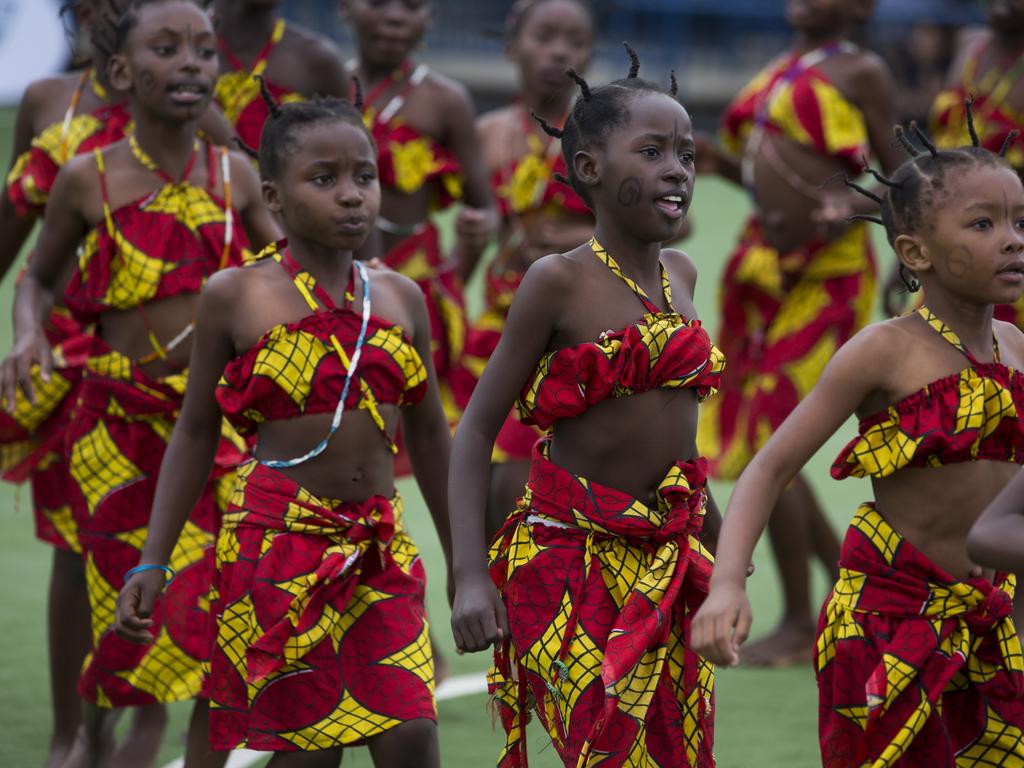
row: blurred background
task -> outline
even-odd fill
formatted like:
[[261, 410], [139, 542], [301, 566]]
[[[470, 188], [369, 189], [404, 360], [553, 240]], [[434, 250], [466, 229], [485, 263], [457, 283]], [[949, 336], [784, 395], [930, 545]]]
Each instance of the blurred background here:
[[[670, 68], [677, 71], [682, 99], [701, 128], [713, 130], [725, 105], [756, 71], [787, 46], [790, 36], [783, 18], [784, 0], [595, 0], [600, 29], [591, 80], [600, 83], [627, 71], [620, 41], [629, 39], [641, 53], [643, 75], [667, 82]], [[0, 767], [41, 766], [50, 727], [43, 619], [50, 552], [34, 539], [28, 491], [0, 483], [0, 583], [6, 586], [0, 612]], [[720, 669], [716, 682], [716, 755], [720, 768], [810, 768], [820, 764], [816, 735], [817, 691], [810, 664], [783, 669]], [[443, 559], [419, 494], [412, 482], [400, 481], [408, 523], [428, 569], [428, 602], [439, 650], [447, 656], [456, 680], [469, 683], [461, 692], [450, 688], [438, 706], [443, 767], [474, 768], [493, 765], [503, 738], [494, 728], [482, 684], [487, 654], [454, 656], [444, 590]], [[958, 31], [983, 19], [978, 0], [877, 0], [876, 16], [858, 37], [888, 61], [900, 84], [899, 106], [904, 120], [923, 118], [946, 75]], [[480, 112], [510, 100], [516, 87], [514, 69], [503, 57], [503, 20], [512, 0], [434, 0], [435, 19], [420, 58], [470, 87]], [[29, 81], [68, 67], [74, 32], [62, 26], [58, 0], [0, 0], [0, 167], [8, 167], [16, 103]], [[690, 213], [694, 233], [683, 245], [699, 265], [700, 279], [694, 304], [713, 335], [717, 333], [717, 290], [723, 265], [750, 207], [745, 192], [717, 178], [701, 177]], [[837, 532], [845, 528], [858, 502], [871, 496], [867, 480], [831, 481], [827, 467], [855, 427], [851, 422], [829, 441], [810, 464], [807, 473]], [[754, 637], [774, 626], [782, 610], [776, 571], [766, 544], [755, 553], [756, 572], [747, 585], [755, 612]], [[333, 0], [285, 0], [281, 7], [288, 18], [335, 38], [345, 57], [355, 52]], [[158, 766], [179, 768], [190, 704], [174, 705]], [[560, 765], [544, 733], [530, 729], [530, 764], [536, 768], [555, 768]], [[10, 348], [10, 309], [15, 269], [0, 286], [0, 355]], [[893, 259], [881, 232], [874, 232], [882, 275]], [[345, 768], [368, 768], [371, 763], [365, 749], [346, 755]], [[481, 305], [480, 269], [467, 291], [471, 313]], [[813, 600], [822, 601], [830, 587], [823, 571], [815, 571]], [[237, 754], [231, 767], [262, 766], [266, 759]], [[732, 486], [713, 482], [713, 493], [723, 509]], [[450, 220], [442, 229], [450, 238]]]

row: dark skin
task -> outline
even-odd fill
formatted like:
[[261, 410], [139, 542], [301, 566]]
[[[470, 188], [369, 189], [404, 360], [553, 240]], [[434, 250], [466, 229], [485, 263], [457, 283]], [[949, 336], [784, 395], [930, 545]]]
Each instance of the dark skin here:
[[[783, 253], [803, 248], [818, 239], [835, 240], [847, 229], [849, 215], [871, 212], [872, 202], [846, 189], [837, 178], [819, 192], [819, 185], [849, 170], [841, 160], [820, 155], [781, 134], [766, 132], [753, 159], [754, 199], [767, 243]], [[783, 585], [785, 608], [782, 622], [775, 632], [744, 650], [746, 659], [757, 664], [784, 665], [808, 659], [815, 626], [811, 608], [808, 560], [812, 555], [835, 577], [840, 545], [805, 478], [798, 476], [780, 500], [780, 506], [772, 519], [771, 540]], [[885, 171], [892, 172], [902, 161], [901, 149], [892, 145], [891, 127], [895, 120], [895, 83], [887, 66], [873, 53], [862, 51], [833, 55], [816, 66], [864, 116], [871, 148]], [[786, 55], [806, 53], [825, 44], [844, 39], [850, 29], [869, 17], [873, 8], [872, 0], [787, 0], [787, 18], [796, 33], [793, 45]], [[699, 140], [701, 172], [714, 172], [738, 184], [742, 183], [740, 161], [729, 156], [708, 139]], [[788, 174], [798, 178], [799, 185], [787, 179]], [[783, 275], [794, 282], [797, 275]], [[778, 160], [768, 160], [773, 152]]]
[[[456, 591], [452, 622], [456, 645], [464, 651], [478, 651], [509, 636], [505, 609], [486, 571], [483, 515], [488, 495], [490, 448], [509, 409], [541, 357], [550, 351], [596, 340], [604, 331], [629, 326], [643, 313], [643, 304], [585, 245], [563, 254], [549, 255], [532, 264], [513, 303], [505, 330], [463, 417], [453, 445], [452, 466], [460, 468], [449, 477]], [[666, 308], [660, 280], [660, 265], [664, 265], [672, 285], [674, 308], [686, 317], [696, 316], [692, 301], [697, 268], [686, 254], [660, 246], [677, 235], [692, 196], [695, 152], [690, 117], [674, 99], [662, 94], [641, 94], [630, 103], [630, 122], [611, 132], [604, 145], [579, 151], [571, 160], [593, 203], [596, 221], [595, 237], [662, 310]], [[555, 424], [550, 459], [568, 470], [655, 503], [657, 486], [672, 462], [694, 458], [698, 401], [690, 390], [654, 390], [643, 394], [605, 401], [578, 417]], [[683, 202], [670, 211], [655, 202], [664, 194], [678, 194]], [[709, 510], [708, 526], [713, 537], [718, 511]]]
[[[548, 148], [552, 140], [529, 115], [531, 111], [555, 126], [561, 125], [573, 101], [575, 84], [564, 75], [568, 67], [584, 74], [589, 63], [593, 44], [593, 18], [577, 0], [549, 0], [532, 8], [521, 22], [518, 34], [507, 42], [506, 55], [519, 69], [521, 102], [486, 113], [477, 120], [477, 131], [488, 173], [492, 175], [533, 151], [524, 132], [524, 124]], [[568, 251], [591, 237], [594, 225], [592, 217], [559, 210], [535, 210], [513, 215], [501, 222], [498, 238], [499, 249], [493, 269], [523, 273], [538, 258], [549, 253]], [[495, 532], [514, 505], [527, 481], [529, 461], [508, 461], [493, 465], [487, 527], [488, 539]]]
[[[970, 57], [982, 45], [983, 49], [977, 61], [973, 79], [975, 85], [993, 77], [993, 73], [1000, 73], [994, 78], [997, 83], [1024, 51], [1024, 0], [985, 0], [988, 29], [969, 29], [958, 35], [956, 51], [947, 76], [946, 87], [955, 88], [963, 82], [965, 68]], [[906, 292], [898, 274], [898, 269], [895, 265], [885, 284], [883, 297], [886, 313], [890, 316], [895, 316], [905, 311], [907, 303]], [[1005, 96], [1005, 106], [1017, 113], [1024, 112], [1024, 77], [1011, 85]], [[1019, 174], [1024, 174], [1024, 169], [1017, 169]]]
[[[23, 153], [29, 150], [32, 139], [54, 124], [62, 122], [80, 81], [80, 72], [39, 79], [28, 86], [19, 105], [15, 125], [11, 155], [11, 168]], [[0, 280], [9, 271], [32, 231], [36, 220], [32, 217], [18, 217], [7, 195], [2, 194], [0, 201]], [[108, 55], [95, 46], [90, 63], [99, 82], [109, 94], [109, 101], [102, 101], [88, 84], [82, 89], [75, 114], [89, 114], [108, 103], [119, 103], [127, 96], [113, 88], [107, 75]], [[81, 28], [92, 29], [98, 25], [103, 28], [102, 36], [109, 34], [108, 18], [112, 12], [106, 0], [83, 0], [74, 6], [76, 22]], [[233, 131], [217, 108], [213, 107], [200, 119], [200, 128], [214, 142], [223, 144], [230, 140]]]
[[[915, 314], [869, 326], [840, 349], [809, 396], [798, 406], [745, 471], [735, 487], [725, 516], [709, 596], [693, 622], [692, 643], [696, 651], [715, 664], [735, 665], [752, 621], [742, 570], [784, 487], [826, 440], [853, 414], [864, 419], [937, 380], [966, 368], [969, 362]], [[977, 359], [987, 363], [994, 359], [993, 333], [1004, 364], [1017, 369], [1024, 363], [1024, 335], [1014, 325], [993, 320], [993, 305], [1012, 302], [1024, 294], [1024, 190], [1017, 175], [1005, 167], [974, 167], [959, 176], [956, 195], [940, 199], [922, 231], [900, 234], [894, 245], [899, 260], [920, 279], [927, 296], [927, 306], [954, 331]], [[872, 482], [877, 508], [888, 522], [935, 564], [959, 580], [983, 574], [967, 545], [968, 533], [982, 511], [1021, 472], [1016, 464], [975, 461], [934, 468], [908, 468]]]
[[[311, 312], [289, 276], [273, 259], [267, 259], [249, 267], [226, 270], [212, 278], [202, 292], [188, 387], [180, 417], [163, 462], [142, 562], [165, 564], [210, 471], [220, 433], [221, 413], [215, 398], [215, 387], [227, 362], [255, 345], [270, 328], [303, 319]], [[352, 274], [353, 256], [371, 230], [380, 202], [375, 150], [362, 127], [335, 120], [295, 129], [295, 149], [282, 163], [279, 178], [262, 182], [266, 204], [284, 223], [292, 256], [340, 306], [344, 306], [344, 292]], [[423, 297], [415, 283], [391, 270], [369, 269], [373, 315], [404, 329], [428, 368], [428, 395], [420, 404], [403, 407], [380, 406], [391, 438], [400, 424], [418, 483], [426, 500], [448, 561], [451, 547], [447, 516], [446, 477], [450, 438], [431, 361], [429, 322]], [[374, 496], [394, 495], [394, 457], [367, 410], [348, 411], [324, 454], [295, 467], [279, 470], [315, 495], [358, 502]], [[435, 724], [411, 720], [370, 740], [370, 750], [377, 766], [439, 765]], [[132, 576], [119, 595], [116, 628], [120, 635], [135, 642], [149, 642], [153, 605], [165, 582], [162, 571], [149, 571]], [[320, 414], [260, 424], [256, 454], [260, 458], [289, 458], [308, 452], [312, 437], [327, 434], [333, 414]], [[277, 753], [271, 766], [338, 765], [341, 748], [309, 755]], [[363, 286], [357, 278], [354, 294], [361, 297]]]
[[[432, 71], [410, 94], [396, 115], [420, 134], [434, 139], [452, 151], [460, 164], [463, 177], [463, 206], [456, 219], [456, 241], [450, 257], [463, 281], [471, 276], [496, 226], [496, 217], [487, 176], [474, 125], [475, 110], [468, 92], [461, 84]], [[353, 28], [359, 51], [359, 61], [352, 75], [358, 77], [365, 95], [409, 59], [419, 45], [431, 21], [431, 3], [426, 0], [340, 0], [343, 15]], [[382, 188], [382, 217], [401, 225], [418, 225], [428, 219], [435, 189], [426, 186], [412, 194], [405, 194], [393, 188]], [[384, 255], [405, 237], [376, 230], [361, 251], [361, 258]], [[384, 92], [375, 103], [379, 109], [402, 89], [398, 85]]]
[[[294, 93], [313, 95], [342, 97], [347, 95], [347, 84], [340, 52], [329, 40], [297, 25], [288, 23], [282, 38], [269, 57], [265, 74], [268, 80]], [[280, 0], [218, 0], [213, 4], [217, 34], [246, 67], [252, 64], [270, 37], [279, 15]], [[221, 54], [220, 67], [222, 72], [234, 71], [232, 64]]]
[[[128, 95], [140, 146], [169, 174], [179, 179], [193, 150], [199, 119], [207, 109], [217, 68], [212, 29], [208, 17], [193, 3], [172, 1], [144, 7], [122, 50], [112, 56], [108, 69], [111, 87]], [[63, 288], [65, 276], [76, 264], [76, 248], [89, 230], [103, 223], [98, 171], [94, 157], [87, 155], [73, 159], [60, 172], [54, 186], [34, 257], [15, 296], [15, 338], [13, 348], [0, 367], [0, 392], [13, 404], [15, 388], [20, 385], [30, 400], [34, 400], [30, 371], [37, 362], [44, 380], [52, 369], [51, 353], [42, 330], [55, 297]], [[165, 721], [162, 705], [137, 709], [135, 723], [124, 742], [112, 753], [112, 713], [87, 704], [84, 733], [63, 765], [67, 768], [101, 765], [108, 758], [118, 766], [147, 766], [155, 759]], [[231, 156], [232, 201], [254, 246], [278, 238], [278, 229], [263, 204], [259, 184], [247, 158]], [[103, 151], [113, 210], [156, 191], [163, 183], [134, 158], [125, 140]], [[150, 351], [147, 332], [137, 312], [106, 312], [98, 322], [97, 333], [109, 346], [135, 359]], [[146, 304], [147, 314], [158, 339], [172, 339], [193, 317], [197, 296], [185, 294]], [[188, 345], [173, 350], [168, 359], [145, 366], [147, 373], [158, 377], [188, 366]], [[197, 162], [188, 181], [203, 188], [208, 183], [205, 163]], [[216, 194], [223, 194], [220, 170]], [[195, 87], [186, 92], [179, 87], [184, 83]]]
[[[207, 109], [216, 73], [216, 60], [210, 23], [197, 7], [188, 2], [169, 2], [143, 8], [140, 14], [153, 23], [133, 28], [124, 50], [112, 58], [109, 70], [113, 86], [131, 94], [131, 108], [136, 121], [135, 135], [142, 149], [173, 178], [179, 178], [192, 155], [199, 116]], [[29, 399], [34, 398], [29, 371], [38, 362], [45, 378], [53, 365], [42, 330], [45, 314], [61, 284], [60, 278], [75, 265], [75, 249], [87, 233], [104, 222], [98, 170], [95, 159], [89, 155], [73, 158], [58, 174], [34, 258], [15, 296], [15, 347], [0, 369], [0, 389], [11, 403], [16, 385], [21, 385]], [[278, 238], [278, 228], [263, 204], [258, 181], [249, 161], [241, 154], [231, 153], [232, 201], [254, 248]], [[103, 150], [112, 211], [141, 199], [160, 188], [164, 182], [135, 159], [126, 140]], [[145, 325], [136, 310], [105, 312], [96, 332], [110, 346], [136, 359], [152, 351]], [[192, 293], [149, 302], [145, 310], [151, 326], [158, 339], [170, 340], [193, 318], [197, 297]], [[170, 351], [167, 358], [144, 366], [147, 373], [159, 377], [187, 367], [189, 354], [188, 344]], [[209, 170], [202, 158], [196, 161], [188, 181], [205, 189]], [[181, 95], [173, 89], [183, 83], [195, 84], [202, 92]], [[216, 194], [223, 195], [223, 181], [218, 167]]]

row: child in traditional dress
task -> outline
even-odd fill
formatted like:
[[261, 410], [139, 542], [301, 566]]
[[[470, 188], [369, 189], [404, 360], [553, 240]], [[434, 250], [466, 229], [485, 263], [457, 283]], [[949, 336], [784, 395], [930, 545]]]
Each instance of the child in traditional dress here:
[[260, 95], [259, 77], [279, 102], [296, 101], [315, 96], [344, 96], [347, 85], [340, 53], [331, 41], [279, 16], [280, 0], [215, 0], [213, 7], [220, 59], [221, 74], [217, 81], [215, 98], [242, 141], [248, 147], [258, 147], [263, 127], [269, 115], [268, 107]]
[[[84, 351], [85, 368], [66, 436], [73, 511], [84, 555], [92, 622], [92, 653], [79, 679], [79, 692], [87, 702], [86, 733], [65, 764], [68, 768], [110, 760], [118, 766], [148, 766], [155, 757], [164, 723], [163, 703], [200, 696], [212, 636], [205, 609], [213, 571], [213, 538], [220, 513], [212, 481], [190, 522], [190, 534], [175, 553], [175, 566], [185, 575], [160, 606], [157, 644], [147, 649], [123, 642], [112, 631], [114, 601], [127, 570], [137, 564], [161, 458], [181, 401], [198, 288], [218, 269], [240, 261], [247, 238], [259, 244], [276, 238], [277, 229], [261, 198], [257, 177], [246, 159], [196, 138], [198, 122], [210, 103], [216, 72], [215, 42], [209, 18], [198, 4], [184, 0], [134, 0], [115, 22], [108, 70], [111, 87], [127, 95], [135, 129], [128, 138], [68, 160], [54, 181], [36, 251], [15, 296], [15, 347], [0, 369], [0, 391], [10, 405], [19, 386], [32, 404], [38, 389], [53, 381], [54, 358], [44, 325], [79, 251], [77, 269], [63, 298], [79, 323], [97, 325]], [[154, 715], [133, 729], [112, 757], [109, 707], [136, 706]], [[245, 444], [225, 440], [218, 474], [230, 473], [243, 455]]]
[[[846, 222], [848, 214], [868, 211], [863, 201], [828, 179], [844, 174], [860, 175], [865, 156], [874, 152], [887, 172], [899, 165], [899, 150], [891, 145], [890, 128], [895, 121], [895, 84], [886, 64], [846, 39], [849, 31], [866, 16], [872, 0], [791, 0], [786, 4], [788, 21], [796, 32], [792, 48], [759, 73], [734, 100], [722, 118], [722, 147], [704, 141], [700, 148], [701, 171], [714, 172], [749, 189], [755, 207], [726, 266], [721, 294], [720, 343], [729, 363], [720, 392], [702, 413], [699, 447], [708, 455], [712, 477], [734, 480], [811, 388], [835, 351], [869, 320], [877, 279], [874, 256], [866, 224]], [[834, 579], [840, 544], [805, 478], [798, 474], [779, 500], [770, 526], [771, 542], [782, 583], [784, 604], [782, 620], [773, 632], [744, 649], [744, 663], [780, 666], [809, 660], [815, 637], [808, 566], [813, 556]]]
[[[412, 59], [427, 29], [433, 9], [430, 0], [342, 0], [343, 15], [353, 28], [359, 55], [348, 67], [362, 84], [364, 95], [364, 117], [376, 142], [382, 192], [381, 213], [362, 256], [380, 256], [386, 265], [417, 282], [425, 296], [432, 329], [432, 351], [443, 403], [451, 425], [456, 424], [478, 378], [463, 359], [467, 329], [463, 290], [493, 232], [496, 221], [487, 175], [474, 126], [475, 110], [466, 88]], [[465, 204], [456, 219], [456, 240], [451, 254], [444, 253], [432, 214], [458, 200]]]
[[[584, 74], [592, 53], [595, 19], [585, 0], [517, 0], [506, 18], [506, 53], [518, 68], [522, 94], [512, 104], [482, 115], [477, 122], [477, 130], [501, 217], [498, 251], [486, 274], [484, 314], [475, 321], [466, 342], [467, 363], [478, 377], [497, 345], [514, 295], [527, 268], [538, 258], [551, 252], [566, 252], [588, 240], [593, 232], [593, 217], [586, 205], [570, 187], [556, 178], [567, 171], [558, 138], [544, 133], [530, 115], [534, 113], [556, 128], [562, 128], [571, 106], [573, 83], [563, 74], [568, 67]], [[488, 535], [495, 533], [519, 496], [528, 477], [530, 450], [542, 433], [537, 427], [522, 424], [512, 409], [495, 442], [488, 506]]]
[[736, 664], [752, 621], [742, 571], [784, 488], [825, 441], [855, 413], [860, 419], [859, 432], [833, 463], [832, 477], [871, 477], [875, 499], [859, 507], [843, 542], [838, 580], [820, 615], [815, 655], [819, 692], [819, 734], [824, 767], [1009, 765], [1024, 761], [1024, 662], [1011, 614], [1015, 577], [980, 569], [967, 549], [968, 531], [983, 509], [1019, 473], [1024, 457], [1024, 422], [1017, 415], [1024, 406], [1024, 335], [1014, 325], [993, 319], [994, 305], [1017, 300], [1024, 291], [1024, 186], [1003, 158], [981, 147], [972, 126], [973, 146], [941, 151], [919, 130], [922, 152], [900, 131], [897, 136], [913, 157], [888, 178], [876, 175], [885, 192], [873, 196], [909, 288], [924, 287], [924, 303], [916, 312], [863, 329], [832, 357], [817, 385], [784, 422], [738, 480], [725, 515], [710, 592], [693, 623], [693, 646], [716, 664]]
[[344, 747], [366, 743], [378, 768], [439, 766], [432, 658], [424, 607], [425, 570], [403, 523], [401, 500], [394, 488], [395, 439], [398, 422], [447, 558], [450, 550], [445, 485], [450, 438], [431, 362], [429, 318], [417, 284], [393, 271], [370, 268], [353, 257], [371, 231], [380, 203], [375, 146], [356, 106], [334, 99], [276, 105], [267, 93], [271, 111], [259, 149], [266, 205], [282, 219], [287, 238], [267, 249], [255, 263], [217, 275], [202, 292], [186, 400], [163, 465], [143, 560], [147, 569], [127, 581], [118, 604], [118, 628], [127, 639], [149, 643], [155, 602], [164, 585], [174, 586], [168, 560], [213, 462], [222, 413], [244, 433], [257, 433], [256, 459], [241, 468], [218, 541], [216, 612], [218, 629], [211, 674], [210, 744], [215, 751], [246, 747], [275, 753], [270, 766], [338, 766]]
[[[690, 118], [671, 92], [638, 77], [639, 62], [632, 50], [629, 76], [596, 89], [570, 70], [582, 90], [561, 131], [548, 126], [561, 140], [570, 185], [595, 214], [593, 239], [567, 253], [544, 256], [529, 267], [514, 300], [503, 333], [455, 436], [449, 487], [455, 554], [456, 594], [452, 622], [457, 647], [470, 652], [498, 645], [489, 681], [508, 737], [499, 765], [508, 767], [526, 765], [525, 725], [535, 712], [566, 766], [712, 766], [713, 670], [689, 646], [689, 618], [704, 597], [712, 560], [702, 541], [707, 503], [706, 464], [695, 446], [698, 405], [718, 384], [724, 361], [696, 318], [692, 300], [697, 270], [690, 256], [660, 245], [676, 238], [693, 195], [695, 148]], [[522, 498], [491, 545], [489, 569], [483, 539], [491, 447], [514, 401], [524, 422], [552, 430], [533, 450], [529, 479]]]

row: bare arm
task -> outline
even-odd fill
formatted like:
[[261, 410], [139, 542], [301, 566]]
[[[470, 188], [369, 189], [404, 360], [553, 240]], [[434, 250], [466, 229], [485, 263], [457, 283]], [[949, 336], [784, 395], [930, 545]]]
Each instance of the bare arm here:
[[474, 107], [468, 94], [462, 86], [453, 87], [446, 101], [447, 127], [446, 143], [458, 159], [464, 178], [464, 202], [466, 207], [460, 212], [456, 222], [456, 232], [457, 238], [452, 257], [463, 280], [468, 282], [497, 226], [497, 215], [489, 184], [487, 170], [481, 150], [475, 125]]
[[544, 352], [556, 327], [561, 299], [571, 288], [571, 276], [561, 256], [548, 256], [529, 267], [512, 305], [504, 331], [462, 418], [453, 443], [449, 479], [449, 501], [453, 539], [453, 570], [457, 589], [452, 621], [456, 644], [462, 650], [479, 651], [501, 638], [507, 630], [504, 626], [504, 611], [487, 571], [484, 520], [490, 474], [490, 458], [494, 441], [522, 386]]
[[729, 152], [718, 143], [713, 136], [699, 131], [694, 134], [696, 146], [696, 167], [699, 174], [714, 174], [738, 186], [743, 185], [740, 159]]
[[[196, 315], [196, 327], [187, 387], [182, 408], [160, 468], [147, 537], [140, 559], [141, 564], [167, 564], [187, 518], [198, 501], [211, 472], [221, 432], [221, 412], [215, 398], [215, 389], [221, 373], [234, 354], [230, 330], [230, 316], [238, 305], [232, 282], [238, 276], [222, 272], [212, 277], [201, 292]], [[150, 618], [156, 599], [165, 584], [165, 574], [157, 569], [136, 574], [127, 581], [118, 598], [116, 629], [124, 638], [137, 642], [150, 642]]]
[[709, 597], [695, 618], [692, 640], [694, 649], [714, 663], [734, 665], [738, 658], [738, 648], [746, 638], [751, 622], [750, 608], [745, 593], [745, 578], [754, 548], [769, 519], [772, 510], [785, 487], [820, 447], [873, 391], [886, 389], [887, 362], [893, 348], [892, 339], [883, 326], [871, 326], [839, 350], [808, 397], [794, 410], [742, 474], [730, 498], [719, 539]]
[[[4, 277], [15, 262], [35, 223], [35, 218], [31, 216], [19, 217], [6, 191], [6, 175], [4, 176], [4, 192], [0, 196], [0, 280]], [[32, 85], [27, 88], [20, 104], [16, 118], [10, 160], [10, 171], [20, 156], [30, 149], [34, 133], [34, 115], [36, 111], [36, 100], [40, 95], [38, 85]]]
[[413, 311], [413, 324], [409, 330], [411, 339], [427, 370], [427, 396], [419, 403], [402, 409], [402, 433], [416, 479], [426, 502], [441, 544], [449, 574], [451, 573], [452, 547], [448, 513], [447, 481], [451, 443], [451, 437], [447, 420], [438, 395], [438, 386], [430, 346], [430, 324], [422, 293], [416, 285], [402, 277], [404, 298]]
[[984, 511], [972, 528], [967, 539], [967, 551], [973, 562], [1007, 572], [1024, 573], [1024, 471], [1017, 474]]
[[9, 410], [15, 405], [15, 389], [20, 386], [31, 403], [35, 401], [31, 375], [33, 367], [38, 364], [42, 380], [49, 380], [52, 364], [50, 348], [44, 332], [45, 324], [61, 280], [76, 257], [76, 250], [86, 232], [87, 223], [82, 214], [80, 202], [86, 191], [83, 179], [89, 171], [87, 164], [93, 163], [92, 157], [80, 157], [73, 160], [58, 173], [47, 207], [42, 232], [24, 278], [16, 288], [13, 308], [14, 336], [13, 348], [0, 366], [0, 393], [6, 401]]
[[277, 222], [263, 200], [261, 183], [248, 158], [236, 152], [232, 152], [230, 158], [232, 178], [237, 192], [237, 203], [233, 205], [239, 213], [251, 246], [254, 252], [261, 250], [267, 245], [280, 239], [283, 235]]

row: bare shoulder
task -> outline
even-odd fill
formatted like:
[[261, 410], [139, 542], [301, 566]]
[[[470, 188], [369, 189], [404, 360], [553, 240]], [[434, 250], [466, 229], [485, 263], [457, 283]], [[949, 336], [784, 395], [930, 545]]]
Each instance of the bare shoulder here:
[[516, 108], [510, 105], [508, 105], [485, 112], [478, 117], [476, 123], [478, 130], [482, 133], [493, 131], [505, 125], [514, 117]]
[[367, 264], [367, 271], [373, 289], [381, 289], [389, 292], [404, 300], [422, 302], [423, 298], [422, 292], [418, 285], [411, 279], [394, 270], [384, 267], [372, 267]]
[[[69, 105], [71, 97], [80, 78], [79, 74], [69, 74], [42, 78], [34, 81], [28, 85], [24, 92], [20, 108], [25, 111], [29, 116], [34, 117], [48, 107], [64, 110]], [[46, 126], [36, 126], [37, 132]]]
[[468, 108], [473, 110], [473, 102], [468, 89], [461, 83], [434, 70], [430, 69], [423, 83], [429, 87], [431, 95], [438, 100], [439, 105], [449, 108], [463, 109]]
[[671, 276], [678, 276], [683, 278], [691, 296], [695, 290], [698, 274], [697, 265], [689, 255], [682, 250], [671, 249], [662, 249], [660, 258]]
[[253, 165], [253, 160], [246, 154], [238, 150], [228, 148], [228, 153], [229, 165], [232, 178], [241, 180], [255, 182], [258, 186], [259, 180], [258, 173]]
[[993, 332], [999, 345], [1002, 360], [1011, 367], [1024, 370], [1024, 333], [1014, 323], [993, 320]]
[[893, 74], [887, 62], [875, 52], [861, 49], [852, 58], [852, 81], [859, 95], [867, 95], [876, 94], [876, 89], [887, 86], [893, 82]]
[[857, 333], [841, 347], [838, 353], [851, 362], [863, 364], [872, 369], [888, 368], [900, 361], [908, 358], [907, 351], [919, 346], [920, 334], [919, 324], [910, 316], [889, 319], [870, 324]]
[[524, 276], [522, 287], [527, 287], [531, 290], [540, 290], [557, 292], [563, 296], [572, 291], [574, 287], [579, 284], [582, 264], [593, 260], [592, 252], [588, 244], [564, 253], [550, 254], [539, 259], [529, 266]]
[[340, 49], [329, 39], [317, 33], [298, 25], [288, 24], [285, 37], [291, 50], [302, 57], [312, 78], [315, 93], [325, 96], [330, 95], [345, 95], [345, 69]]
[[60, 168], [54, 185], [55, 189], [62, 181], [62, 186], [70, 192], [76, 195], [84, 190], [90, 190], [98, 196], [99, 170], [96, 158], [92, 153], [84, 153], [71, 158]]

